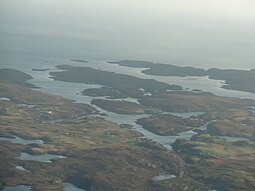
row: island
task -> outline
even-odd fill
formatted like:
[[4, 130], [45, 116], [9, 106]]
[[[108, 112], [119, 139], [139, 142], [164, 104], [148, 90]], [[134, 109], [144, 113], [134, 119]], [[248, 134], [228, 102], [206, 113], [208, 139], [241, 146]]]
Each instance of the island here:
[[142, 73], [150, 75], [159, 76], [178, 76], [182, 77], [189, 76], [209, 76], [209, 78], [219, 80], [224, 80], [226, 84], [222, 86], [222, 88], [243, 91], [248, 92], [255, 93], [255, 85], [254, 83], [255, 79], [255, 75], [254, 70], [246, 70], [224, 69], [220, 69], [212, 68], [207, 70], [199, 68], [189, 67], [185, 67], [177, 66], [170, 64], [162, 64], [145, 61], [129, 60], [125, 60], [121, 61], [109, 62], [110, 63], [128, 67], [141, 68], [147, 68], [142, 71]]
[[127, 75], [114, 73], [115, 72], [109, 72], [95, 69], [87, 67], [74, 67], [66, 65], [58, 66], [58, 68], [66, 71], [59, 72], [51, 72], [50, 74], [54, 80], [69, 82], [75, 82], [91, 84], [97, 84], [110, 87], [122, 94], [122, 95], [135, 98], [138, 98], [142, 96], [147, 92], [151, 93], [156, 92], [160, 92], [168, 90], [181, 90], [183, 87], [176, 85], [171, 85], [151, 79], [143, 79]]

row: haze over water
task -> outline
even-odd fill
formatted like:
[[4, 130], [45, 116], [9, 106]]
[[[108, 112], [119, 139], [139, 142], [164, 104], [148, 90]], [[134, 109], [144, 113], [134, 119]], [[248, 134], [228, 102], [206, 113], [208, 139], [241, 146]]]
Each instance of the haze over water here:
[[101, 61], [131, 59], [146, 60], [169, 64], [209, 68], [213, 67], [222, 68], [236, 68], [249, 69], [254, 68], [255, 58], [255, 0], [249, 0], [134, 0], [77, 0], [73, 1], [55, 0], [0, 0], [0, 65], [15, 65], [22, 64], [31, 59], [36, 62], [36, 60], [65, 59], [74, 58], [88, 60], [97, 60]]

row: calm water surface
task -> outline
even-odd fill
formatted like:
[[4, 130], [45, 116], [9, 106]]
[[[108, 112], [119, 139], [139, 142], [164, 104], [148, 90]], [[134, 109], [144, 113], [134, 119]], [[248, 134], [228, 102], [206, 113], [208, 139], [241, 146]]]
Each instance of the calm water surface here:
[[80, 0], [72, 1], [50, 0], [0, 0], [0, 65], [20, 67], [30, 64], [43, 67], [48, 60], [74, 58], [79, 59], [103, 61], [128, 59], [149, 60], [168, 64], [196, 66], [206, 68], [214, 67], [223, 68], [242, 68], [247, 69], [254, 68], [255, 58], [255, 10], [255, 0], [195, 0], [191, 1], [187, 0], [138, 0]]

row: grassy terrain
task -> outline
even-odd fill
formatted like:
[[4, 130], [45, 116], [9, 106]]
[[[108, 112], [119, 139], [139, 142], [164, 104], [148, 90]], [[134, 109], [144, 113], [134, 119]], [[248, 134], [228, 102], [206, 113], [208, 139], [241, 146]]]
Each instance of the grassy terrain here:
[[164, 136], [173, 135], [177, 135], [175, 134], [179, 133], [189, 129], [186, 127], [189, 123], [190, 122], [186, 119], [184, 120], [183, 118], [174, 116], [172, 115], [157, 115], [147, 118], [142, 118], [138, 119], [137, 124], [144, 126], [142, 127], [156, 134]]
[[173, 145], [174, 149], [186, 162], [190, 169], [192, 173], [192, 177], [208, 186], [212, 186], [217, 190], [254, 190], [255, 186], [254, 182], [255, 178], [254, 169], [253, 165], [255, 157], [254, 151], [255, 141], [243, 141], [230, 143], [226, 142], [222, 139], [205, 134], [194, 135], [191, 141], [183, 140], [177, 140]]
[[[83, 105], [79, 106], [72, 102], [61, 97], [44, 94], [34, 91], [12, 84], [0, 83], [1, 95], [12, 99], [10, 101], [0, 100], [0, 107], [8, 110], [0, 115], [0, 136], [10, 136], [15, 135], [27, 139], [41, 139], [45, 141], [45, 144], [39, 145], [28, 145], [14, 144], [8, 141], [0, 141], [1, 156], [0, 161], [0, 181], [3, 186], [30, 185], [33, 187], [33, 191], [56, 190], [63, 190], [62, 182], [69, 182], [81, 188], [91, 191], [122, 191], [135, 190], [140, 191], [155, 190], [159, 191], [164, 190], [160, 182], [153, 183], [152, 178], [160, 174], [173, 174], [177, 176], [184, 175], [188, 186], [192, 181], [197, 182], [189, 177], [189, 173], [186, 169], [184, 162], [173, 152], [169, 152], [159, 145], [144, 139], [139, 138], [143, 135], [128, 128], [122, 128], [116, 124], [105, 120], [99, 117], [89, 116], [95, 112], [91, 106]], [[22, 161], [17, 158], [22, 151], [34, 155], [48, 153], [62, 155], [68, 157], [65, 159], [54, 159], [52, 163], [45, 163], [33, 161]], [[56, 107], [61, 107], [67, 114], [64, 122], [56, 123], [42, 123], [40, 119], [45, 111], [43, 108], [51, 109]], [[171, 186], [174, 190], [179, 190], [180, 185], [184, 185], [181, 178], [175, 180], [175, 186]], [[19, 103], [28, 103], [28, 101], [38, 105], [34, 107], [29, 107]], [[22, 166], [27, 170], [21, 171], [14, 167], [17, 166]], [[199, 189], [199, 187], [204, 188], [203, 184], [197, 184]], [[86, 114], [84, 117], [76, 117]], [[79, 108], [75, 111], [73, 107]], [[58, 111], [53, 110], [53, 114]], [[85, 106], [87, 110], [83, 110]], [[156, 188], [154, 184], [158, 185]]]

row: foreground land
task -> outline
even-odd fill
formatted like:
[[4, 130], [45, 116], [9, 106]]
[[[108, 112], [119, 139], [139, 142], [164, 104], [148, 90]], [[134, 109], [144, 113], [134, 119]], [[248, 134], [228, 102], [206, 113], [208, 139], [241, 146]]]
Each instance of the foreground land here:
[[177, 140], [173, 145], [174, 150], [177, 152], [190, 168], [193, 177], [199, 181], [214, 185], [216, 190], [255, 190], [255, 185], [254, 163], [255, 157], [254, 148], [255, 144], [254, 140], [252, 141], [238, 141], [231, 143], [227, 142], [223, 139], [211, 136], [207, 134], [200, 134], [192, 137], [191, 141], [183, 140]]
[[33, 84], [26, 82], [27, 80], [32, 79], [32, 76], [29, 75], [25, 73], [18, 70], [12, 69], [0, 69], [0, 81], [9, 82], [19, 84], [23, 86], [34, 88], [36, 87]]
[[[0, 141], [1, 153], [0, 174], [2, 186], [31, 185], [34, 191], [45, 190], [63, 190], [63, 182], [68, 182], [80, 188], [93, 191], [94, 190], [116, 191], [123, 190], [165, 190], [160, 188], [161, 182], [155, 182], [152, 178], [158, 175], [170, 174], [180, 178], [173, 180], [172, 190], [182, 190], [184, 186], [190, 189], [197, 188], [200, 190], [210, 190], [208, 186], [203, 185], [190, 177], [189, 173], [185, 166], [184, 162], [173, 152], [169, 152], [161, 146], [144, 139], [140, 139], [141, 135], [133, 130], [125, 128], [121, 128], [116, 124], [106, 121], [102, 118], [90, 116], [96, 112], [91, 106], [85, 105], [78, 107], [78, 105], [62, 98], [40, 93], [17, 85], [5, 83], [1, 83], [1, 97], [6, 99], [0, 101], [2, 110], [0, 123], [1, 127], [0, 133], [2, 137], [18, 136], [24, 139], [35, 140], [43, 140], [44, 144], [37, 145], [15, 144], [8, 141]], [[64, 156], [67, 158], [52, 159], [52, 163], [22, 160], [18, 159], [21, 153], [31, 154], [33, 156], [44, 154], [52, 154]], [[55, 120], [64, 117], [66, 121], [57, 123], [43, 122], [45, 115], [49, 115], [51, 120]], [[25, 170], [18, 170], [15, 166], [22, 166]], [[57, 111], [66, 112], [64, 116]], [[28, 101], [34, 104], [32, 107]]]
[[[108, 111], [127, 115], [146, 114], [151, 116], [138, 119], [137, 123], [148, 130], [160, 136], [173, 135], [192, 129], [198, 133], [189, 139], [177, 139], [172, 146], [174, 150], [170, 151], [152, 140], [146, 139], [139, 133], [128, 126], [119, 125], [102, 118], [93, 106], [85, 104], [79, 104], [61, 97], [42, 93], [29, 89], [22, 84], [14, 84], [3, 80], [0, 85], [0, 187], [14, 187], [20, 185], [31, 185], [33, 191], [56, 190], [64, 190], [64, 183], [70, 183], [79, 188], [89, 191], [181, 191], [185, 190], [190, 191], [225, 190], [229, 191], [240, 190], [255, 190], [255, 170], [253, 166], [255, 159], [255, 123], [254, 100], [248, 100], [216, 96], [210, 93], [178, 91], [165, 91], [170, 87], [155, 81], [153, 86], [147, 86], [151, 81], [142, 80], [107, 72], [108, 78], [104, 81], [96, 82], [109, 87], [98, 92], [89, 92], [99, 94], [103, 92], [107, 95], [118, 92], [125, 97], [129, 96], [139, 98], [137, 103], [126, 101], [95, 99], [92, 103]], [[93, 83], [92, 76], [84, 78], [81, 71], [91, 72], [92, 69], [67, 67], [69, 71], [54, 73], [54, 79], [88, 83]], [[141, 82], [130, 87], [131, 93], [127, 93], [120, 84], [109, 86], [110, 79], [116, 78], [130, 80], [127, 84], [137, 82]], [[229, 141], [223, 137], [218, 136], [237, 137], [243, 137], [242, 141]], [[35, 160], [36, 157], [46, 157], [49, 156], [56, 156], [46, 161]], [[183, 117], [184, 113], [201, 112], [197, 115]], [[78, 71], [78, 75], [70, 79], [69, 76], [74, 74]], [[150, 95], [144, 95], [144, 91], [154, 93]], [[92, 72], [102, 74], [101, 71], [93, 70]], [[208, 124], [207, 128], [201, 129], [204, 124]], [[16, 136], [17, 142], [11, 142]], [[29, 157], [24, 159], [24, 155]]]

